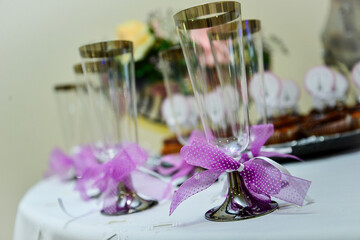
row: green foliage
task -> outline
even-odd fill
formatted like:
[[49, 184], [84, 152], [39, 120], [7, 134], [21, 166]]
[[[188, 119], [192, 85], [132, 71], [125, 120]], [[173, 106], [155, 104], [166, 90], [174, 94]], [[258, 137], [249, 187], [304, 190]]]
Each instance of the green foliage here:
[[[160, 51], [165, 50], [169, 48], [174, 45], [172, 42], [162, 38], [157, 37], [153, 45], [149, 50], [146, 55], [143, 59], [135, 63], [135, 73], [137, 84], [137, 86], [141, 87], [145, 85], [151, 84], [162, 81], [162, 75], [159, 69], [158, 65], [159, 59], [158, 55]], [[150, 28], [150, 32], [153, 34], [154, 31]]]

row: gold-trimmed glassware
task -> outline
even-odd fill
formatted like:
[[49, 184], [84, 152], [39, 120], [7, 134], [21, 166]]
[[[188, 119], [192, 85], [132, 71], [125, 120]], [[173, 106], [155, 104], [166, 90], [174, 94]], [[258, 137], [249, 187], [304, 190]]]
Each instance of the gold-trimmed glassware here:
[[57, 110], [60, 122], [62, 134], [64, 139], [64, 144], [63, 148], [70, 154], [75, 151], [78, 145], [85, 142], [86, 140], [82, 134], [81, 127], [81, 122], [84, 112], [81, 104], [80, 93], [84, 91], [85, 85], [82, 83], [63, 83], [61, 84], [56, 84], [54, 87], [55, 99], [56, 97]]
[[263, 47], [263, 40], [261, 28], [261, 24], [260, 20], [254, 19], [242, 20], [244, 55], [246, 73], [248, 86], [249, 97], [249, 117], [251, 125], [260, 124], [267, 124], [266, 92], [264, 86], [264, 70]]
[[[244, 60], [242, 36], [241, 7], [239, 2], [231, 1], [215, 2], [197, 6], [183, 10], [174, 15], [174, 19], [194, 91], [207, 141], [217, 147], [236, 160], [240, 161], [242, 152], [246, 150], [249, 142], [249, 131], [247, 86]], [[277, 203], [265, 204], [253, 197], [247, 189], [241, 176], [235, 171], [228, 174], [229, 187], [227, 196], [223, 204], [206, 212], [205, 218], [212, 221], [236, 221], [260, 216], [271, 212], [277, 208]], [[228, 34], [228, 30], [224, 32], [223, 25], [235, 23], [237, 34]], [[210, 34], [215, 42], [210, 43]], [[225, 33], [226, 39], [221, 38]]]
[[[90, 95], [92, 102], [92, 107], [96, 114], [96, 122], [100, 130], [97, 141], [93, 146], [95, 155], [100, 162], [105, 162], [109, 161], [115, 157], [122, 145], [130, 142], [134, 143], [138, 143], [136, 98], [133, 50], [133, 44], [129, 41], [116, 40], [116, 41], [99, 42], [82, 46], [79, 49], [82, 60], [82, 64]], [[146, 200], [127, 187], [123, 183], [119, 183], [118, 190], [118, 199], [116, 203], [116, 210], [111, 215], [121, 215], [133, 213], [145, 210], [156, 205], [158, 201], [150, 200]], [[103, 210], [103, 214], [110, 215]]]

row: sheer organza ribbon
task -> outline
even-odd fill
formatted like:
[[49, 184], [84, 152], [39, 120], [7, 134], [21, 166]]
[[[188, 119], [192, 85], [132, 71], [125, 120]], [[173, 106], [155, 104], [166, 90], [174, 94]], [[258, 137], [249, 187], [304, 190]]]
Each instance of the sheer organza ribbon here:
[[[264, 156], [258, 156], [264, 153], [260, 151], [262, 146], [273, 131], [273, 125], [269, 124], [266, 125], [260, 125], [252, 126], [251, 131], [252, 140], [251, 141], [251, 149], [252, 153], [243, 154], [242, 159], [237, 161], [228, 156], [217, 147], [208, 143], [202, 139], [194, 139], [191, 144], [184, 146], [181, 151], [181, 155], [185, 160], [189, 164], [202, 167], [208, 170], [196, 174], [181, 185], [179, 189], [174, 193], [170, 208], [170, 216], [178, 206], [185, 200], [193, 195], [210, 187], [222, 173], [237, 171], [243, 177], [246, 187], [253, 196], [264, 202], [270, 202], [272, 196], [287, 202], [302, 206], [311, 182], [307, 180], [291, 176], [287, 170], [279, 164]], [[265, 152], [266, 155], [291, 157], [291, 155]], [[250, 159], [249, 155], [257, 156]]]
[[[90, 198], [88, 191], [92, 189], [98, 189], [101, 193], [108, 192], [114, 185], [116, 189], [119, 182], [123, 182], [129, 189], [133, 190], [131, 179], [129, 177], [132, 172], [139, 166], [143, 165], [146, 161], [148, 156], [142, 148], [135, 143], [130, 143], [119, 148], [118, 152], [113, 159], [104, 163], [101, 163], [95, 160], [86, 164], [76, 168], [78, 179], [76, 183], [75, 189], [79, 191], [83, 199], [87, 200]], [[87, 153], [88, 152], [84, 152], [83, 155]]]
[[[163, 198], [167, 198], [167, 197], [171, 196], [172, 190], [180, 184], [178, 181], [179, 179], [181, 180], [185, 177], [191, 177], [196, 171], [196, 166], [187, 163], [181, 155], [180, 153], [176, 154], [172, 154], [166, 155], [162, 157], [160, 163], [156, 169], [161, 174], [165, 176], [173, 175], [172, 176], [168, 184], [167, 188], [164, 192]], [[190, 135], [188, 141], [190, 145], [194, 139], [201, 139], [206, 140], [205, 135], [202, 131], [198, 130], [193, 130]], [[170, 165], [171, 167], [163, 167], [164, 162], [168, 166]]]
[[124, 184], [128, 189], [133, 190], [151, 198], [158, 200], [163, 200], [167, 189], [168, 183], [157, 174], [149, 170], [143, 170], [143, 166], [148, 158], [147, 154], [140, 146], [135, 143], [127, 143], [118, 148], [118, 152], [114, 158], [104, 163], [100, 163], [95, 156], [91, 147], [87, 145], [79, 147], [77, 151], [70, 156], [66, 154], [58, 148], [54, 149], [50, 157], [50, 168], [49, 173], [58, 175], [62, 179], [69, 175], [70, 170], [74, 170], [76, 178], [75, 188], [84, 200], [89, 200], [92, 196], [100, 194], [103, 201], [103, 205], [102, 209], [107, 213], [111, 214], [115, 211], [115, 207], [118, 196], [118, 189], [119, 183]]
[[74, 165], [74, 159], [70, 156], [65, 153], [59, 148], [55, 147], [51, 152], [50, 155], [49, 164], [49, 168], [45, 173], [45, 177], [48, 177], [52, 175], [56, 175], [59, 176], [62, 181], [68, 180], [70, 177], [70, 172]]
[[[192, 165], [187, 163], [182, 157], [180, 153], [175, 153], [177, 154], [169, 154], [162, 157], [161, 156], [160, 163], [156, 169], [158, 172], [164, 176], [168, 176], [172, 175], [172, 177], [170, 181], [173, 182], [177, 179], [182, 178], [189, 175], [190, 174], [195, 171], [195, 166]], [[198, 130], [193, 130], [190, 136], [188, 141], [190, 145], [192, 141], [197, 138], [204, 139], [205, 141], [205, 136], [203, 132]], [[168, 167], [164, 167], [164, 165], [166, 166]]]
[[274, 128], [273, 124], [262, 124], [260, 125], [253, 125], [250, 130], [250, 152], [249, 152], [242, 154], [241, 161], [245, 162], [249, 160], [254, 157], [260, 156], [267, 157], [271, 157], [292, 158], [301, 161], [303, 161], [301, 159], [293, 155], [278, 152], [270, 151], [263, 151], [261, 150], [262, 148], [265, 144], [268, 139], [272, 136], [274, 132]]
[[76, 146], [73, 150], [71, 154], [67, 154], [59, 148], [57, 147], [53, 149], [50, 155], [49, 164], [49, 168], [45, 174], [45, 178], [50, 176], [55, 175], [59, 176], [61, 180], [65, 181], [76, 177], [81, 177], [86, 169], [96, 166], [100, 164], [96, 159], [91, 147], [88, 145], [82, 145], [80, 146]]

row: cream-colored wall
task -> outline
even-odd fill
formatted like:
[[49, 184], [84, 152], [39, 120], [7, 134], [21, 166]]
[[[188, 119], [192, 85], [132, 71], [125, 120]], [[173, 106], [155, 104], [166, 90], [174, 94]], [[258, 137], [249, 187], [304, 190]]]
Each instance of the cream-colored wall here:
[[[200, 0], [183, 0], [179, 1], [161, 0], [143, 1], [108, 0], [104, 1], [90, 0], [0, 0], [0, 139], [0, 157], [2, 166], [0, 168], [0, 239], [11, 239], [16, 208], [25, 191], [42, 178], [42, 174], [46, 168], [49, 151], [62, 140], [52, 88], [54, 84], [73, 80], [72, 65], [79, 61], [77, 49], [80, 45], [94, 41], [113, 39], [116, 25], [129, 19], [145, 20], [147, 12], [157, 8], [178, 10], [205, 2]], [[310, 67], [321, 63], [321, 51], [320, 35], [326, 19], [329, 5], [329, 0], [243, 0], [242, 4], [243, 18], [258, 18], [262, 20], [265, 35], [275, 34], [285, 42], [290, 51], [289, 55], [283, 55], [277, 51], [274, 55], [274, 71], [282, 78], [290, 78], [300, 82], [306, 70]], [[306, 93], [300, 98], [303, 111], [309, 109], [309, 99]], [[142, 136], [145, 141], [149, 136]]]

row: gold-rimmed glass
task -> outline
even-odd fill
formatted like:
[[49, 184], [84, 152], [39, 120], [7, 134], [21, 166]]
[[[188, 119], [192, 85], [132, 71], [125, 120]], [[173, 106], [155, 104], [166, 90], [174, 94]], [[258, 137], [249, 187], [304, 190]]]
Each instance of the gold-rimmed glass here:
[[[101, 42], [85, 45], [79, 48], [82, 64], [90, 95], [92, 102], [92, 107], [96, 116], [96, 120], [100, 130], [100, 135], [93, 147], [97, 159], [101, 162], [106, 162], [112, 160], [123, 146], [128, 142], [138, 143], [137, 130], [137, 116], [134, 67], [133, 48], [132, 41], [113, 41]], [[115, 206], [111, 206], [112, 210], [111, 213], [103, 210], [102, 213], [109, 215], [120, 215], [138, 212], [150, 208], [158, 203], [152, 200], [146, 200], [137, 195], [135, 191], [128, 188], [125, 184], [120, 182], [118, 186], [118, 199]], [[126, 181], [131, 181], [130, 177]]]
[[103, 163], [113, 158], [117, 153], [116, 149], [126, 142], [137, 142], [137, 115], [135, 89], [133, 53], [132, 43], [128, 41], [110, 41], [108, 42], [101, 42], [87, 45], [80, 47], [80, 52], [83, 62], [83, 67], [87, 83], [90, 96], [92, 100], [92, 106], [96, 114], [97, 122], [101, 130], [101, 134], [94, 147], [99, 158]]
[[83, 90], [84, 92], [85, 85], [82, 83], [63, 83], [61, 84], [56, 84], [54, 87], [54, 91], [56, 100], [58, 116], [60, 121], [61, 131], [63, 136], [64, 142], [63, 148], [70, 154], [76, 151], [77, 146], [85, 142], [86, 140], [83, 135], [81, 130], [82, 118], [84, 114], [84, 109], [82, 108], [80, 95]]
[[[181, 11], [174, 15], [175, 22], [181, 45], [186, 61], [205, 134], [209, 143], [213, 144], [233, 158], [240, 161], [242, 152], [247, 148], [249, 141], [249, 132], [248, 109], [247, 88], [242, 37], [241, 7], [239, 2], [228, 1], [224, 2], [215, 2], [189, 8]], [[248, 192], [242, 178], [237, 171], [228, 173], [229, 188], [227, 196], [223, 204], [210, 210], [205, 214], [205, 218], [212, 221], [235, 221], [260, 216], [274, 210], [278, 206], [265, 206]], [[235, 22], [237, 34], [230, 34], [221, 27]], [[214, 41], [210, 43], [210, 36], [212, 36]]]
[[254, 19], [242, 20], [243, 38], [244, 52], [244, 56], [247, 80], [248, 84], [249, 98], [249, 117], [251, 125], [256, 124], [263, 124], [267, 123], [266, 97], [266, 93], [264, 85], [264, 71], [263, 48], [263, 40], [261, 28], [261, 24], [260, 20]]

